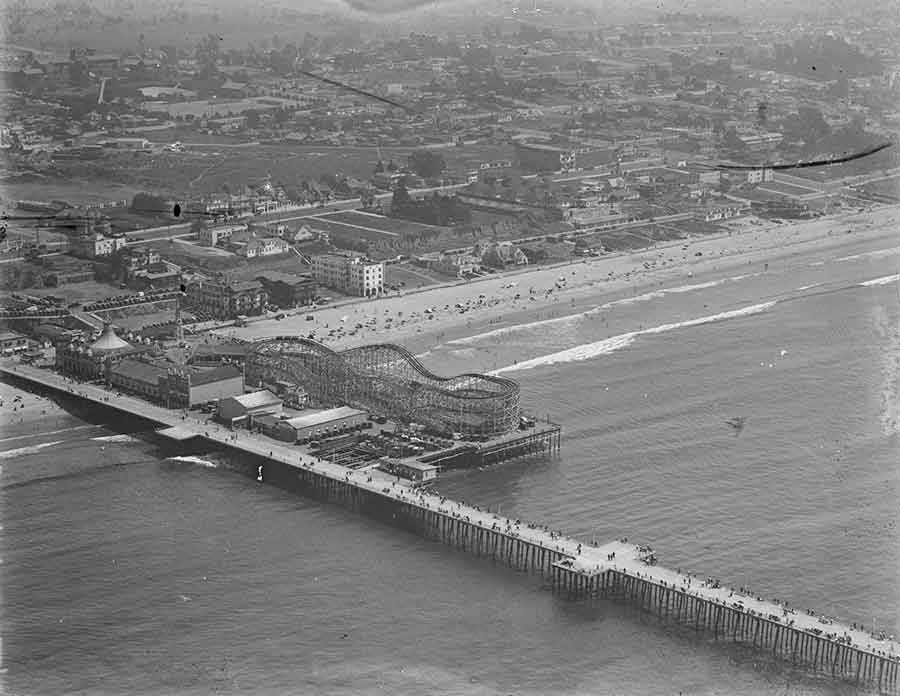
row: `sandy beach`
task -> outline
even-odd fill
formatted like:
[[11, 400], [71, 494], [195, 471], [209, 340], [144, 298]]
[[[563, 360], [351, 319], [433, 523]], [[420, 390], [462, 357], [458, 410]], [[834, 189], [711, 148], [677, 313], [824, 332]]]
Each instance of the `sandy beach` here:
[[12, 438], [50, 431], [60, 422], [60, 418], [69, 414], [52, 399], [4, 382], [0, 381], [0, 439]]
[[864, 212], [845, 213], [806, 221], [777, 224], [748, 217], [732, 224], [732, 232], [710, 237], [696, 237], [629, 253], [590, 258], [580, 262], [550, 267], [532, 267], [466, 283], [455, 283], [411, 293], [291, 315], [282, 320], [268, 319], [254, 322], [244, 328], [230, 327], [213, 333], [248, 341], [277, 336], [307, 336], [314, 332], [316, 339], [338, 350], [368, 343], [388, 342], [401, 344], [417, 352], [437, 341], [451, 340], [488, 328], [499, 328], [537, 319], [561, 316], [578, 311], [577, 305], [622, 291], [637, 291], [670, 283], [686, 282], [703, 273], [719, 272], [754, 264], [773, 263], [784, 257], [804, 253], [821, 252], [847, 243], [849, 237], [856, 242], [882, 237], [893, 231], [895, 221], [900, 218], [900, 206], [887, 206]]

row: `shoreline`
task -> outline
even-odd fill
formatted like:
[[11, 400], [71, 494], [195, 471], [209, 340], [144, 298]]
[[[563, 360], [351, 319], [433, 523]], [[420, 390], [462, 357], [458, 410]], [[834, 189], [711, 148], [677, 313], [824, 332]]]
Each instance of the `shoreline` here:
[[34, 392], [13, 384], [5, 380], [0, 380], [0, 442], [39, 437], [59, 425], [62, 418], [70, 418], [71, 414], [51, 397]]
[[[369, 343], [397, 343], [417, 354], [439, 342], [458, 339], [488, 330], [534, 321], [548, 312], [557, 317], [578, 313], [578, 303], [607, 300], [614, 294], [664, 288], [671, 283], [698, 282], [694, 276], [714, 274], [755, 264], [765, 264], [810, 251], [824, 251], [847, 243], [880, 238], [900, 214], [900, 204], [861, 213], [855, 212], [798, 222], [748, 227], [737, 231], [706, 237], [693, 237], [629, 252], [540, 267], [529, 267], [471, 281], [422, 288], [403, 295], [299, 312], [282, 320], [264, 319], [245, 327], [211, 331], [214, 336], [254, 341], [276, 336], [316, 334], [316, 340], [338, 351]], [[461, 314], [457, 304], [470, 308]], [[355, 335], [348, 334], [360, 323]], [[335, 329], [335, 336], [324, 335]]]
[[[255, 435], [240, 436], [185, 421], [155, 406], [139, 416], [227, 447], [264, 460], [256, 481], [308, 494], [316, 499], [338, 504], [374, 518], [379, 518], [450, 546], [459, 547], [478, 556], [489, 553], [508, 566], [535, 571], [558, 587], [578, 597], [601, 596], [644, 603], [641, 593], [609, 584], [608, 579], [616, 574], [651, 584], [665, 597], [665, 617], [669, 617], [669, 598], [696, 598], [709, 618], [708, 607], [729, 620], [736, 641], [741, 621], [778, 628], [773, 640], [758, 646], [763, 651], [772, 647], [777, 655], [782, 631], [824, 647], [837, 652], [845, 649], [839, 680], [854, 673], [843, 668], [844, 659], [855, 659], [857, 678], [864, 660], [868, 660], [867, 681], [872, 680], [872, 664], [879, 666], [878, 681], [887, 664], [886, 684], [895, 685], [900, 661], [893, 638], [878, 637], [852, 622], [807, 611], [800, 613], [786, 602], [765, 599], [742, 587], [738, 590], [678, 569], [673, 570], [645, 560], [652, 550], [621, 538], [601, 544], [583, 541], [535, 522], [507, 518], [472, 504], [451, 500], [434, 490], [419, 490], [395, 483], [392, 477], [373, 470], [351, 471], [338, 464], [299, 456], [289, 444], [267, 442]], [[104, 389], [84, 384], [78, 397], [125, 412], [142, 407], [134, 397], [117, 395], [111, 402]], [[55, 391], [77, 393], [58, 377], [38, 376], [39, 368], [10, 366], [10, 377], [42, 384]], [[714, 628], [714, 639], [719, 637], [719, 615], [704, 628]], [[702, 613], [690, 609], [687, 624], [699, 622]], [[663, 612], [663, 603], [657, 599], [647, 603], [649, 608]], [[806, 661], [806, 668], [818, 672], [818, 657]], [[744, 630], [738, 642], [745, 642], [750, 633]], [[470, 541], [488, 535], [487, 543]], [[722, 631], [723, 640], [732, 631]]]

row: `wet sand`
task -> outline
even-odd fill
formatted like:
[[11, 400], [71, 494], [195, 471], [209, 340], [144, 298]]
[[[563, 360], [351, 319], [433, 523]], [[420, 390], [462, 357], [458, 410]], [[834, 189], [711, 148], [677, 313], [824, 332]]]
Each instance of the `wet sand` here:
[[[818, 252], [853, 241], [873, 240], [892, 231], [893, 224], [900, 216], [900, 206], [887, 206], [863, 213], [844, 213], [808, 221], [777, 224], [742, 225], [744, 231], [710, 237], [696, 237], [624, 254], [604, 256], [552, 267], [531, 267], [471, 282], [436, 287], [418, 292], [297, 314], [281, 320], [261, 320], [244, 327], [219, 330], [216, 334], [249, 340], [280, 336], [306, 336], [315, 331], [316, 339], [338, 350], [367, 343], [392, 342], [418, 351], [436, 341], [456, 338], [495, 325], [503, 325], [574, 312], [573, 306], [592, 298], [674, 282], [696, 282], [694, 276], [761, 263], [770, 263], [789, 255]], [[314, 317], [313, 321], [305, 320], [308, 313]], [[467, 308], [464, 314], [457, 305]]]
[[52, 431], [57, 425], [62, 417], [68, 415], [66, 411], [51, 399], [0, 380], [0, 440], [19, 436]]

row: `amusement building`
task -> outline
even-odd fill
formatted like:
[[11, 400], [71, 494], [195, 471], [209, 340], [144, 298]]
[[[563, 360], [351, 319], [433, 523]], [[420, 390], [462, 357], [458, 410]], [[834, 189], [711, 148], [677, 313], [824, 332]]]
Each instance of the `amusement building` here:
[[255, 343], [246, 358], [246, 381], [252, 385], [281, 380], [302, 386], [313, 404], [322, 407], [345, 405], [375, 413], [400, 422], [420, 424], [432, 432], [472, 440], [492, 438], [515, 430], [520, 426], [520, 391], [517, 383], [509, 379], [472, 373], [443, 378], [430, 372], [407, 349], [391, 344], [365, 345], [338, 352], [310, 339], [295, 337], [278, 337]]

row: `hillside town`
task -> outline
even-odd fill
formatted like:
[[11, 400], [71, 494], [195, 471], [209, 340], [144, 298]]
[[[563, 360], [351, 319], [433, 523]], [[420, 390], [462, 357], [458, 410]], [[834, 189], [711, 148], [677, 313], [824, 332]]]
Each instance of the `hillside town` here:
[[[846, 20], [784, 25], [717, 14], [661, 13], [655, 23], [607, 25], [588, 9], [516, 6], [503, 2], [478, 11], [479, 33], [460, 29], [441, 34], [352, 31], [350, 36], [306, 33], [237, 45], [212, 32], [193, 45], [156, 45], [140, 33], [126, 50], [110, 51], [86, 44], [51, 51], [10, 42], [2, 49], [2, 235], [4, 350], [40, 352], [61, 339], [96, 337], [106, 322], [141, 340], [176, 343], [214, 328], [457, 283], [695, 239], [898, 202], [898, 150], [890, 146], [862, 159], [844, 155], [897, 141], [900, 53], [895, 41], [896, 18], [865, 26]], [[781, 165], [831, 157], [846, 160], [826, 167], [785, 169]], [[22, 33], [28, 21], [19, 2], [10, 11]], [[66, 10], [88, 24], [100, 18], [74, 6]]]

